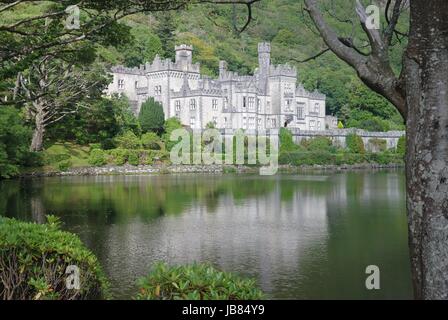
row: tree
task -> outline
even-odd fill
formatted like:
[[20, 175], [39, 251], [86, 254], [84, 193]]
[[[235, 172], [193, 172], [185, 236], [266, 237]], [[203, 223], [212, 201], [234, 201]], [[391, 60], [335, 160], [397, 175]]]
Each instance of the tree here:
[[144, 133], [151, 131], [159, 134], [163, 132], [165, 118], [164, 114], [163, 107], [160, 103], [156, 101], [151, 96], [146, 102], [142, 104], [141, 109], [139, 113], [139, 120], [142, 131]]
[[19, 167], [23, 165], [30, 156], [28, 152], [29, 142], [31, 134], [29, 129], [25, 125], [17, 110], [13, 107], [7, 106], [9, 107], [0, 108], [0, 178], [7, 178], [18, 173]]
[[[360, 78], [369, 88], [383, 96], [393, 104], [406, 121], [407, 137], [406, 175], [407, 179], [407, 203], [410, 253], [415, 297], [427, 299], [448, 299], [448, 247], [445, 242], [448, 237], [448, 201], [447, 197], [448, 165], [448, 110], [447, 106], [448, 96], [448, 21], [447, 17], [448, 1], [442, 0], [427, 1], [423, 0], [387, 0], [385, 14], [387, 23], [383, 29], [368, 28], [369, 17], [359, 0], [356, 4], [356, 12], [369, 44], [367, 52], [356, 46], [352, 38], [339, 37], [335, 29], [328, 24], [316, 0], [305, 0], [306, 9], [325, 43], [338, 57], [355, 69]], [[401, 74], [397, 75], [391, 66], [389, 52], [395, 38], [401, 39], [403, 35], [408, 36], [408, 44], [403, 53]], [[397, 30], [399, 20], [409, 7], [409, 33]]]
[[81, 112], [70, 114], [60, 121], [49, 127], [46, 132], [47, 138], [51, 141], [74, 141], [80, 144], [97, 143], [101, 143], [103, 149], [110, 149], [114, 147], [112, 138], [131, 129], [136, 134], [140, 134], [138, 121], [132, 112], [128, 98], [124, 96], [113, 95], [112, 97], [103, 97], [90, 103], [88, 108], [83, 108]]
[[[138, 27], [134, 27], [131, 32], [134, 38], [134, 42], [133, 40], [130, 47], [126, 47], [125, 54], [125, 63], [127, 67], [139, 67], [140, 65], [153, 60], [156, 55], [163, 53], [163, 48], [164, 44], [159, 37], [151, 32], [146, 28]], [[174, 52], [174, 44], [170, 51], [170, 52]]]
[[19, 73], [18, 79], [18, 83], [14, 100], [18, 103], [23, 100], [29, 118], [34, 122], [34, 131], [30, 149], [32, 151], [42, 151], [47, 127], [60, 121], [67, 116], [78, 112], [80, 108], [88, 108], [88, 101], [93, 101], [99, 99], [104, 89], [108, 82], [108, 78], [104, 70], [98, 70], [88, 64], [86, 60], [81, 61], [87, 65], [82, 65], [75, 62], [68, 63], [63, 60], [55, 59], [52, 55], [47, 55], [32, 64], [29, 70], [23, 73]]
[[175, 33], [177, 26], [175, 13], [171, 12], [162, 12], [157, 15], [158, 21], [155, 31], [161, 42], [163, 51], [163, 55], [165, 58], [174, 59], [174, 50], [176, 38]]
[[[161, 12], [181, 9], [192, 4], [210, 3], [223, 4], [238, 4], [246, 6], [248, 10], [248, 18], [246, 23], [239, 31], [244, 30], [252, 19], [252, 5], [262, 0], [176, 0], [164, 1], [142, 0], [137, 1], [117, 0], [93, 0], [75, 1], [71, 0], [63, 1], [52, 0], [48, 1], [30, 0], [0, 0], [0, 34], [3, 40], [0, 46], [0, 62], [2, 69], [15, 63], [28, 61], [39, 55], [57, 52], [64, 49], [66, 45], [78, 42], [98, 42], [105, 41], [109, 43], [114, 34], [129, 28], [117, 22], [124, 17], [143, 12]], [[35, 6], [30, 13], [18, 15], [14, 13], [30, 2]], [[40, 29], [49, 22], [53, 25], [51, 36], [41, 36]], [[115, 37], [116, 41], [125, 42], [129, 39]]]

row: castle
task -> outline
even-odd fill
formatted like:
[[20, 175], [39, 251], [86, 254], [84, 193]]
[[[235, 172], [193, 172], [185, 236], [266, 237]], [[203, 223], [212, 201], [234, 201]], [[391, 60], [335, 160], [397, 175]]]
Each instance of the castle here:
[[325, 95], [318, 92], [309, 92], [301, 85], [297, 86], [297, 69], [288, 65], [271, 65], [271, 47], [269, 43], [259, 43], [258, 48], [259, 65], [253, 76], [241, 75], [228, 70], [226, 61], [220, 61], [218, 80], [200, 74], [200, 65], [193, 63], [193, 47], [186, 45], [175, 46], [176, 54], [175, 61], [163, 60], [157, 55], [153, 62], [142, 65], [138, 68], [127, 68], [120, 66], [112, 68], [113, 81], [108, 88], [108, 94], [118, 93], [126, 95], [132, 103], [133, 110], [137, 115], [143, 102], [152, 97], [163, 105], [165, 118], [177, 117], [183, 125], [196, 129], [203, 129], [212, 123], [215, 128], [224, 129], [264, 130], [285, 127], [303, 130], [318, 131], [335, 128], [337, 124], [337, 119], [326, 115]]

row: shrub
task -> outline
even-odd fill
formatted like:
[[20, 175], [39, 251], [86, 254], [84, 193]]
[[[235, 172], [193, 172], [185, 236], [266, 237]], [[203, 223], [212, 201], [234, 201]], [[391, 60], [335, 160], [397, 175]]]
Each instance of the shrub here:
[[119, 148], [128, 149], [140, 149], [141, 147], [141, 142], [139, 138], [131, 131], [126, 131], [125, 133], [114, 138], [116, 144]]
[[[77, 235], [59, 230], [57, 219], [49, 217], [49, 224], [40, 225], [22, 222], [12, 219], [0, 218], [0, 299], [17, 300], [69, 299], [73, 300], [84, 299], [99, 299], [109, 297], [107, 281], [96, 258], [82, 243]], [[66, 285], [67, 277], [66, 270], [69, 265], [75, 265], [80, 269], [80, 290], [68, 289]]]
[[363, 154], [365, 153], [365, 149], [363, 141], [361, 137], [355, 134], [349, 134], [346, 138], [346, 144], [349, 151], [353, 153]]
[[138, 280], [139, 289], [138, 300], [173, 300], [177, 299], [198, 300], [250, 300], [261, 299], [263, 296], [262, 292], [256, 287], [254, 280], [248, 279], [242, 279], [230, 273], [221, 272], [207, 264], [196, 264], [184, 266], [174, 266], [170, 267], [163, 263], [157, 263], [153, 268], [149, 275]]
[[165, 132], [162, 137], [163, 141], [165, 141], [166, 147], [166, 148], [169, 152], [177, 143], [177, 141], [170, 141], [170, 137], [173, 131], [177, 129], [181, 129], [182, 128], [182, 124], [180, 123], [179, 119], [175, 118], [170, 118], [165, 121], [164, 128], [165, 126]]
[[106, 164], [106, 156], [104, 151], [100, 149], [93, 149], [90, 153], [89, 159], [88, 160], [91, 165], [98, 166], [102, 166]]
[[316, 137], [311, 139], [303, 140], [301, 144], [304, 147], [309, 151], [320, 151], [335, 152], [337, 148], [333, 147], [332, 142], [328, 137], [322, 137], [324, 136], [320, 137]]
[[63, 153], [58, 154], [44, 153], [44, 163], [48, 165], [53, 165], [58, 163], [62, 161], [68, 160], [71, 158], [69, 154]]
[[39, 167], [44, 165], [45, 163], [44, 158], [42, 153], [38, 152], [28, 152], [26, 159], [24, 159], [24, 161], [23, 165], [27, 167]]
[[154, 155], [153, 151], [149, 151], [145, 150], [141, 152], [140, 151], [139, 158], [139, 162], [144, 165], [149, 165], [153, 164], [153, 161]]
[[162, 143], [161, 140], [157, 134], [153, 132], [149, 132], [142, 135], [141, 140], [142, 144], [145, 149], [155, 150], [159, 150], [163, 148], [161, 148]]
[[66, 171], [72, 166], [72, 162], [69, 160], [64, 160], [66, 161], [59, 162], [58, 165], [58, 169], [61, 171]]
[[299, 147], [298, 145], [294, 143], [292, 134], [289, 130], [285, 128], [281, 128], [279, 134], [280, 153], [281, 152], [287, 152], [296, 151], [300, 148]]
[[91, 143], [90, 146], [90, 151], [96, 149], [102, 149], [102, 147], [101, 143]]
[[337, 153], [336, 156], [336, 160], [335, 164], [338, 165], [351, 165], [363, 163], [366, 161], [365, 157], [363, 154], [347, 152], [343, 152], [341, 153]]
[[137, 151], [131, 150], [130, 150], [128, 154], [128, 163], [131, 165], [138, 166], [139, 164], [139, 153]]
[[368, 140], [373, 152], [383, 152], [387, 150], [387, 142], [385, 139], [373, 138]]
[[406, 136], [404, 135], [400, 137], [397, 143], [397, 145], [396, 152], [401, 155], [405, 155], [406, 151]]
[[165, 119], [163, 108], [161, 104], [157, 102], [151, 96], [146, 102], [142, 104], [140, 112], [138, 117], [143, 134], [144, 133], [151, 131], [153, 132], [162, 133]]
[[399, 155], [395, 153], [389, 151], [385, 151], [385, 152], [376, 153], [372, 153], [368, 155], [369, 157], [369, 161], [372, 162], [383, 165], [388, 164], [393, 164], [391, 163], [398, 164], [403, 163], [403, 158]]
[[109, 151], [112, 157], [113, 160], [112, 160], [114, 164], [119, 166], [125, 164], [128, 158], [128, 150], [119, 148]]
[[116, 148], [114, 140], [110, 138], [107, 138], [101, 141], [101, 149], [106, 150], [110, 150]]

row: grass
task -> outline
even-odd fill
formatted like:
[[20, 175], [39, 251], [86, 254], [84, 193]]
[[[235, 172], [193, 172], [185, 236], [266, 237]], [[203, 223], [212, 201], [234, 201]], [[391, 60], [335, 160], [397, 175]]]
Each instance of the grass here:
[[[89, 166], [88, 160], [89, 156], [90, 148], [89, 146], [84, 146], [78, 145], [71, 143], [68, 142], [64, 143], [56, 143], [44, 151], [44, 156], [51, 159], [58, 155], [65, 155], [69, 156], [68, 160], [72, 163], [72, 167], [80, 167]], [[58, 162], [51, 162], [47, 165], [57, 168]]]
[[83, 146], [68, 142], [62, 143], [58, 142], [45, 149], [42, 153], [44, 160], [44, 166], [40, 167], [36, 167], [22, 168], [21, 172], [24, 174], [36, 172], [44, 172], [61, 171], [60, 166], [61, 163], [68, 162], [70, 168], [83, 167], [87, 167], [91, 165], [88, 162], [90, 147], [88, 146]]

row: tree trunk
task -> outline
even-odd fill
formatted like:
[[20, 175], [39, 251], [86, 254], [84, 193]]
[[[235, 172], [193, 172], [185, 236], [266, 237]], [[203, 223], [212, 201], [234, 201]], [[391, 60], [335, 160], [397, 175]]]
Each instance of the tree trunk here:
[[35, 119], [35, 127], [30, 148], [30, 151], [37, 152], [42, 151], [43, 149], [43, 142], [45, 130], [44, 117], [44, 112], [42, 107], [39, 103], [35, 103], [34, 106], [36, 110]]
[[409, 238], [415, 297], [419, 299], [448, 299], [448, 47], [448, 0], [411, 0], [411, 28], [409, 38], [409, 44], [404, 61], [406, 89], [407, 119], [407, 204], [409, 228]]

